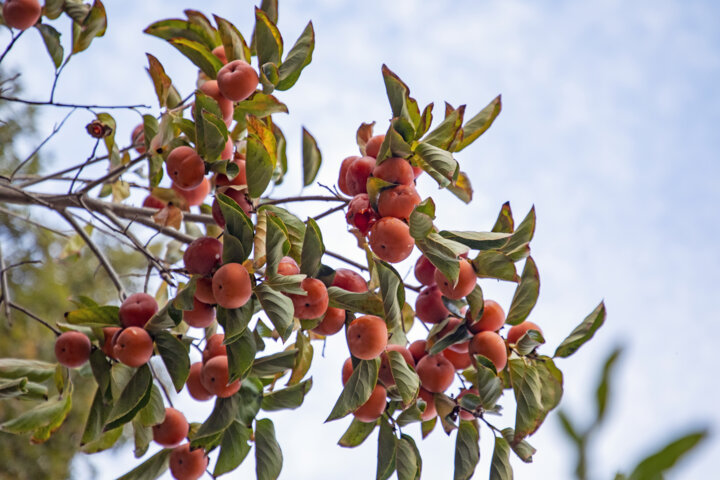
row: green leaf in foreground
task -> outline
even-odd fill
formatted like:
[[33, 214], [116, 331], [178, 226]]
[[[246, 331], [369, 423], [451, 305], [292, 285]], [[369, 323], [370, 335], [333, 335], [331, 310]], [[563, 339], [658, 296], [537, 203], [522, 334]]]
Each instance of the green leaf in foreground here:
[[258, 480], [273, 480], [277, 479], [281, 471], [283, 462], [283, 457], [281, 449], [276, 439], [274, 425], [270, 419], [262, 419], [256, 421], [255, 438], [256, 475]]
[[473, 474], [480, 457], [479, 444], [479, 431], [475, 422], [465, 421], [461, 421], [458, 430], [456, 441], [454, 464], [454, 480], [469, 480]]
[[568, 335], [557, 348], [553, 357], [565, 358], [571, 355], [581, 347], [584, 343], [588, 341], [603, 324], [606, 316], [606, 310], [603, 301]]
[[119, 480], [153, 480], [157, 478], [168, 469], [169, 463], [169, 457], [172, 450], [168, 448], [160, 451], [148, 459], [143, 463], [134, 469], [117, 479]]
[[495, 445], [491, 463], [490, 474], [490, 480], [513, 480], [513, 473], [509, 458], [510, 448], [508, 442], [502, 437], [495, 436]]
[[361, 360], [354, 369], [352, 374], [342, 392], [326, 421], [326, 422], [342, 418], [358, 408], [368, 400], [377, 382], [379, 366], [379, 358], [371, 360]]
[[532, 257], [527, 257], [519, 284], [514, 294], [506, 319], [506, 323], [512, 325], [516, 325], [523, 322], [527, 317], [536, 304], [539, 293], [540, 283], [538, 271], [535, 263]]
[[377, 422], [363, 422], [353, 418], [351, 424], [338, 442], [339, 446], [352, 448], [358, 446], [363, 443], [376, 427]]

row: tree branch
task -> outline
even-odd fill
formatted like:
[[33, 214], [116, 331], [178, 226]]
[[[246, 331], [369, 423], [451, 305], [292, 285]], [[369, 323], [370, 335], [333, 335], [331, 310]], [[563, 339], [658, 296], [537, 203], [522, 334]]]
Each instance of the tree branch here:
[[57, 336], [61, 335], [61, 332], [50, 324], [25, 308], [19, 305], [12, 302], [8, 302], [10, 307], [23, 313], [34, 320], [40, 323], [49, 329]]
[[342, 202], [346, 204], [349, 203], [350, 199], [345, 197], [337, 196], [331, 196], [315, 195], [313, 196], [297, 196], [278, 199], [267, 199], [262, 202], [261, 205], [275, 205], [287, 203], [310, 201], [337, 201]]
[[2, 300], [4, 307], [5, 314], [9, 325], [12, 325], [11, 312], [11, 298], [8, 286], [7, 278], [6, 273], [6, 266], [2, 250], [2, 246], [0, 243], [0, 288], [2, 291]]
[[118, 275], [105, 255], [99, 247], [90, 237], [84, 229], [78, 224], [76, 220], [63, 209], [57, 211], [75, 230], [88, 246], [95, 255], [107, 273], [117, 290], [121, 301], [125, 301], [126, 295], [124, 288]]
[[5, 95], [0, 95], [0, 100], [4, 100], [28, 105], [43, 106], [52, 106], [62, 108], [77, 108], [89, 110], [96, 109], [134, 109], [141, 108], [150, 109], [151, 107], [143, 104], [129, 105], [90, 105], [78, 104], [64, 103], [49, 101], [36, 101], [4, 96]]
[[10, 180], [12, 181], [17, 173], [30, 161], [49, 140], [62, 128], [65, 123], [69, 118], [75, 111], [73, 108], [63, 119], [59, 124], [55, 125], [51, 133], [34, 149], [32, 153], [15, 168], [12, 172], [10, 176]]

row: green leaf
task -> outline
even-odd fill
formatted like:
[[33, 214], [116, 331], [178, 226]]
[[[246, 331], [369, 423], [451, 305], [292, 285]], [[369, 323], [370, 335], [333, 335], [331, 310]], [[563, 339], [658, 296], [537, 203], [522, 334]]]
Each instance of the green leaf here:
[[568, 357], [574, 353], [585, 343], [593, 337], [595, 333], [604, 323], [606, 316], [606, 310], [603, 302], [601, 302], [563, 341], [557, 348], [555, 352], [554, 357], [564, 358]]
[[383, 301], [376, 294], [369, 291], [360, 293], [352, 292], [336, 287], [329, 287], [328, 292], [331, 307], [346, 309], [354, 313], [361, 313], [379, 316], [383, 316], [384, 312]]
[[221, 41], [219, 34], [210, 21], [202, 12], [191, 9], [185, 9], [184, 12], [191, 24], [196, 25], [202, 28], [206, 35], [212, 42], [206, 46], [211, 49]]
[[447, 187], [454, 195], [465, 203], [469, 204], [472, 200], [473, 196], [473, 190], [471, 182], [468, 175], [464, 171], [459, 171], [458, 175], [454, 182]]
[[517, 325], [525, 320], [536, 304], [539, 293], [540, 283], [538, 271], [533, 258], [529, 256], [526, 260], [519, 284], [515, 291], [506, 319], [506, 323], [512, 325]]
[[0, 425], [0, 431], [13, 434], [19, 434], [32, 432], [31, 443], [41, 443], [47, 440], [53, 432], [57, 430], [64, 421], [72, 406], [72, 388], [70, 388], [61, 396], [57, 396], [32, 408], [5, 422]]
[[57, 363], [51, 363], [38, 360], [31, 360], [8, 358], [0, 358], [0, 378], [19, 379], [24, 377], [33, 382], [41, 382], [46, 380], [54, 375]]
[[88, 48], [90, 44], [95, 37], [102, 37], [105, 33], [107, 26], [107, 19], [104, 4], [99, 0], [94, 0], [93, 4], [88, 13], [81, 22], [73, 22], [72, 29], [73, 36], [72, 41], [72, 55], [81, 52]]
[[207, 32], [204, 28], [197, 24], [183, 19], [169, 19], [156, 22], [147, 27], [144, 31], [144, 33], [169, 41], [176, 38], [181, 38], [204, 45], [206, 48], [211, 49], [215, 46], [215, 41]]
[[247, 99], [237, 103], [234, 109], [233, 117], [240, 125], [246, 125], [246, 116], [251, 115], [257, 118], [263, 118], [276, 113], [288, 113], [288, 109], [286, 105], [278, 100], [277, 97], [257, 91]]
[[258, 137], [254, 135], [247, 136], [246, 173], [249, 193], [252, 198], [259, 198], [264, 193], [271, 180], [275, 165], [274, 159]]
[[39, 30], [46, 48], [52, 60], [56, 70], [59, 68], [62, 63], [64, 55], [64, 50], [60, 41], [61, 34], [54, 28], [47, 24], [39, 23], [34, 26]]
[[62, 14], [65, 0], [46, 0], [44, 4], [43, 11], [43, 15], [49, 19], [54, 20], [58, 18]]
[[515, 265], [512, 259], [500, 252], [495, 250], [480, 251], [472, 261], [476, 274], [480, 278], [492, 278], [500, 280], [504, 280], [514, 282], [518, 282], [520, 279], [517, 274]]
[[425, 171], [426, 171], [437, 181], [442, 189], [454, 183], [458, 177], [459, 173], [459, 165], [450, 152], [426, 143], [420, 142], [415, 146], [415, 153], [423, 163], [421, 165]]
[[167, 41], [178, 50], [212, 80], [217, 77], [217, 73], [223, 65], [222, 61], [211, 52], [211, 48], [202, 43], [184, 38], [172, 38]]
[[412, 405], [403, 410], [401, 414], [397, 417], [396, 422], [398, 426], [403, 427], [413, 423], [422, 422], [421, 416], [424, 412], [427, 407], [427, 404], [425, 404], [425, 408], [420, 408], [420, 402], [417, 401]]
[[273, 375], [285, 372], [293, 367], [298, 350], [292, 349], [262, 357], [256, 358], [253, 364], [251, 374], [252, 376], [261, 377], [273, 376]]
[[166, 106], [167, 99], [172, 85], [172, 81], [166, 73], [162, 65], [157, 58], [147, 52], [146, 54], [149, 63], [148, 72], [152, 80], [159, 103], [161, 108]]
[[514, 221], [511, 210], [509, 201], [503, 204], [503, 205], [496, 221], [491, 232], [512, 233], [514, 230]]
[[248, 216], [233, 199], [220, 193], [221, 194], [215, 194], [226, 222], [226, 230], [232, 236], [237, 238], [246, 249], [246, 259], [249, 255], [254, 235], [253, 223]]
[[23, 378], [8, 380], [0, 380], [0, 399], [14, 398], [18, 397], [47, 399], [48, 388], [43, 385], [30, 382], [24, 376]]
[[246, 304], [239, 308], [233, 309], [228, 309], [218, 306], [216, 307], [218, 323], [223, 327], [225, 338], [224, 342], [227, 344], [231, 343], [245, 332], [250, 321], [254, 313], [255, 302], [251, 299]]
[[437, 416], [436, 416], [431, 419], [426, 421], [423, 421], [421, 425], [421, 431], [422, 437], [423, 439], [427, 437], [434, 429], [437, 422]]
[[387, 93], [388, 98], [392, 111], [393, 118], [399, 117], [404, 119], [411, 123], [414, 129], [420, 124], [420, 114], [417, 102], [413, 98], [409, 96], [409, 87], [393, 72], [386, 66], [386, 65], [382, 65], [382, 73]]
[[407, 143], [406, 138], [401, 132], [407, 133], [409, 141], [413, 136], [413, 126], [406, 120], [397, 118], [392, 120], [377, 154], [376, 165], [380, 165], [388, 158], [392, 157], [407, 158], [413, 156], [413, 150], [411, 145]]
[[658, 480], [663, 478], [662, 474], [669, 470], [686, 454], [696, 447], [709, 433], [705, 430], [700, 430], [680, 437], [674, 440], [655, 453], [649, 456], [640, 462], [629, 476], [629, 480]]
[[236, 417], [239, 401], [238, 396], [234, 395], [226, 398], [217, 397], [214, 407], [211, 413], [192, 438], [191, 444], [191, 448], [200, 447], [208, 448], [214, 446], [216, 439], [220, 435], [232, 424]]
[[273, 213], [281, 219], [287, 230], [291, 245], [289, 255], [294, 258], [297, 262], [301, 261], [302, 246], [305, 233], [305, 224], [296, 216], [283, 208], [272, 205], [261, 205], [258, 209], [259, 212], [264, 211], [268, 211]]
[[489, 410], [493, 408], [496, 404], [503, 392], [503, 384], [501, 380], [493, 370], [479, 363], [476, 368], [477, 372], [477, 377], [478, 396], [480, 397], [481, 403], [484, 409]]
[[162, 396], [158, 387], [153, 383], [149, 401], [138, 413], [138, 414], [134, 419], [139, 421], [142, 426], [149, 427], [162, 423], [165, 417], [165, 407]]
[[352, 448], [361, 445], [374, 430], [378, 422], [361, 422], [354, 417], [350, 425], [337, 444], [343, 447]]
[[518, 442], [515, 441], [515, 431], [511, 428], [506, 428], [501, 431], [504, 438], [509, 444], [513, 451], [524, 463], [532, 463], [532, 456], [536, 453], [536, 449], [530, 445], [527, 441], [523, 440]]
[[252, 430], [239, 422], [235, 421], [226, 429], [223, 435], [220, 447], [220, 452], [212, 474], [216, 477], [234, 470], [241, 464], [248, 454], [250, 450], [250, 441]]
[[293, 324], [294, 307], [290, 298], [264, 284], [260, 284], [253, 288], [263, 309], [283, 340], [287, 340], [292, 332]]
[[276, 439], [274, 425], [270, 419], [262, 419], [256, 421], [255, 438], [256, 475], [258, 480], [273, 480], [277, 479], [281, 471], [283, 462], [283, 457], [281, 449]]
[[459, 275], [459, 255], [467, 251], [467, 247], [452, 240], [447, 239], [436, 233], [429, 233], [426, 238], [415, 242], [418, 248], [442, 274], [452, 282], [456, 282]]
[[119, 307], [115, 306], [101, 306], [97, 307], [89, 307], [71, 311], [65, 313], [65, 321], [70, 324], [83, 326], [94, 327], [120, 326], [119, 315]]
[[[431, 355], [435, 355], [439, 353], [452, 345], [463, 343], [472, 338], [472, 334], [468, 331], [467, 327], [464, 323], [460, 323], [451, 331], [433, 343], [428, 352]], [[436, 333], [431, 331], [431, 335]]]
[[[140, 458], [146, 453], [153, 438], [153, 433], [152, 428], [142, 425], [137, 416], [132, 421], [134, 444], [134, 454], [136, 458]], [[104, 434], [106, 435], [112, 432], [118, 432], [122, 433], [122, 427], [119, 427]]]
[[147, 404], [150, 399], [152, 391], [152, 376], [149, 367], [145, 364], [137, 369], [123, 390], [113, 407], [108, 417], [108, 421], [105, 427], [105, 431], [111, 430], [127, 423]]
[[425, 136], [421, 141], [442, 149], [447, 150], [456, 138], [462, 124], [465, 108], [464, 104], [457, 109], [452, 111], [439, 125]]
[[281, 185], [288, 169], [287, 154], [287, 143], [284, 135], [281, 129], [273, 122], [272, 129], [276, 142], [277, 160], [276, 167], [273, 176], [273, 181], [276, 186]]
[[342, 391], [326, 422], [338, 419], [344, 417], [361, 406], [369, 399], [371, 394], [377, 383], [378, 372], [379, 368], [379, 358], [371, 360], [360, 360]]
[[375, 266], [380, 282], [380, 289], [383, 301], [384, 315], [393, 343], [401, 345], [405, 345], [407, 341], [404, 329], [402, 309], [405, 303], [405, 295], [402, 277], [399, 274], [390, 264], [379, 260], [375, 260]]
[[96, 440], [101, 434], [112, 405], [110, 402], [106, 402], [103, 392], [100, 388], [97, 388], [85, 425], [80, 444], [82, 446]]
[[512, 386], [516, 399], [517, 406], [515, 428], [515, 435], [511, 443], [516, 443], [535, 432], [543, 422], [548, 412], [557, 406], [562, 396], [562, 372], [557, 368], [549, 357], [540, 357], [536, 360], [530, 360], [526, 358], [510, 359], [508, 362]]
[[508, 442], [502, 437], [495, 436], [495, 443], [490, 470], [490, 480], [513, 480], [513, 470], [509, 458], [510, 448]]
[[279, 90], [286, 90], [292, 87], [297, 81], [302, 71], [311, 61], [315, 43], [315, 36], [312, 22], [309, 22], [287, 55], [284, 61], [278, 69], [279, 81], [275, 87]]
[[398, 440], [395, 436], [389, 423], [384, 418], [380, 422], [380, 426], [378, 440], [378, 451], [377, 460], [376, 480], [385, 480], [389, 478], [396, 469], [396, 452]]
[[190, 364], [188, 351], [188, 347], [179, 339], [174, 335], [166, 331], [160, 331], [155, 336], [155, 343], [159, 353], [169, 373], [176, 391], [180, 392], [183, 388], [189, 374]]
[[262, 400], [263, 384], [257, 378], [249, 377], [244, 380], [238, 393], [234, 395], [238, 400], [238, 409], [236, 413], [236, 420], [249, 427], [252, 423], [260, 409]]
[[283, 42], [282, 37], [274, 22], [268, 16], [263, 10], [255, 7], [255, 20], [256, 18], [254, 37], [254, 44], [256, 48], [259, 64], [263, 65], [267, 63], [272, 63], [280, 66], [283, 49]]
[[241, 335], [234, 337], [229, 343], [226, 338], [226, 346], [228, 359], [229, 373], [229, 382], [239, 379], [245, 378], [249, 372], [253, 364], [256, 353], [256, 344], [254, 335], [251, 330], [246, 328]]
[[607, 358], [604, 364], [601, 379], [596, 390], [596, 414], [595, 425], [599, 425], [604, 418], [608, 401], [611, 376], [614, 370], [616, 362], [622, 353], [622, 348], [616, 347]]
[[529, 252], [529, 242], [533, 239], [536, 223], [536, 218], [534, 205], [523, 220], [518, 226], [514, 233], [513, 233], [505, 244], [498, 249], [515, 261], [517, 261], [528, 256]]
[[470, 294], [466, 296], [468, 302], [469, 312], [468, 312], [470, 320], [474, 321], [478, 320], [481, 316], [484, 310], [484, 298], [482, 290], [480, 286], [476, 285], [473, 290]]
[[169, 468], [169, 457], [173, 449], [167, 448], [161, 450], [143, 463], [123, 476], [118, 478], [118, 480], [154, 480], [164, 473]]
[[518, 354], [522, 356], [527, 355], [532, 352], [540, 345], [546, 343], [541, 333], [537, 330], [532, 330], [532, 329], [523, 334], [522, 336], [518, 341], [516, 347]]
[[[91, 454], [100, 452], [109, 449], [115, 445], [122, 435], [123, 430], [122, 426], [117, 428], [103, 433], [96, 439], [82, 446], [80, 450], [84, 453]], [[150, 433], [150, 440], [152, 440], [152, 436]]]
[[479, 444], [479, 432], [476, 423], [462, 420], [459, 425], [456, 441], [454, 465], [454, 480], [469, 480], [473, 474], [480, 457]]
[[195, 136], [197, 153], [207, 162], [212, 163], [218, 160], [221, 153], [225, 147], [228, 137], [228, 131], [223, 119], [221, 110], [216, 100], [202, 92], [200, 89], [195, 92], [195, 102], [192, 109], [193, 117], [195, 121]]
[[262, 401], [262, 409], [268, 411], [272, 411], [288, 409], [295, 409], [302, 405], [305, 396], [312, 387], [312, 378], [292, 386], [265, 394]]
[[278, 266], [282, 258], [289, 253], [291, 247], [288, 229], [281, 219], [272, 214], [266, 214], [266, 239], [265, 244], [266, 266], [266, 274], [269, 278], [274, 279], [279, 276], [277, 273]]
[[407, 435], [402, 435], [400, 439], [397, 441], [396, 456], [397, 476], [399, 480], [414, 480], [419, 477], [420, 471], [419, 473], [418, 466], [420, 461], [417, 449], [412, 438]]
[[404, 404], [408, 405], [414, 401], [418, 394], [420, 386], [420, 381], [416, 372], [406, 363], [404, 358], [400, 352], [394, 351], [387, 351], [391, 372], [399, 391]]
[[499, 114], [501, 110], [501, 96], [499, 95], [494, 99], [482, 110], [463, 125], [463, 137], [459, 144], [455, 146], [454, 151], [460, 151], [472, 143], [490, 127], [495, 119]]
[[287, 386], [294, 385], [300, 382], [307, 373], [311, 365], [313, 356], [313, 347], [309, 338], [301, 332], [298, 332], [296, 337], [295, 348], [299, 351], [294, 361], [290, 378], [287, 383]]
[[304, 186], [309, 186], [314, 182], [322, 162], [322, 156], [316, 142], [315, 138], [303, 127], [302, 132], [302, 146], [303, 168], [303, 181]]
[[307, 226], [303, 243], [300, 268], [300, 272], [310, 277], [315, 277], [320, 269], [322, 257], [325, 251], [321, 230], [315, 220], [309, 217], [307, 221]]
[[461, 231], [441, 231], [440, 235], [445, 238], [450, 239], [465, 245], [472, 249], [481, 250], [492, 250], [500, 248], [507, 243], [513, 234], [497, 232], [483, 232]]
[[250, 50], [243, 36], [234, 25], [224, 18], [214, 15], [215, 22], [218, 26], [218, 32], [222, 40], [225, 54], [228, 62], [238, 59], [251, 63], [251, 55]]

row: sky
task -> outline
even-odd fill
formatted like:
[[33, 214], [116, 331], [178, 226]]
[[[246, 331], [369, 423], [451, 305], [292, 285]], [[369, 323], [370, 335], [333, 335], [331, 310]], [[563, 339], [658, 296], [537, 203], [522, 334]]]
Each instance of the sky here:
[[[611, 478], [680, 433], [706, 425], [712, 436], [666, 478], [710, 478], [716, 471], [720, 420], [715, 399], [720, 393], [714, 373], [720, 255], [716, 247], [720, 231], [717, 153], [720, 149], [720, 7], [709, 1], [459, 1], [451, 2], [319, 0], [281, 3], [279, 26], [288, 48], [312, 18], [317, 40], [313, 61], [294, 88], [277, 96], [288, 105], [291, 115], [277, 119], [287, 136], [291, 169], [285, 184], [272, 192], [275, 197], [300, 194], [300, 130], [303, 125], [316, 137], [324, 162], [317, 182], [334, 185], [340, 160], [356, 153], [355, 132], [361, 122], [374, 121], [384, 131], [391, 116], [379, 67], [385, 63], [408, 84], [421, 106], [433, 101], [439, 118], [444, 100], [473, 114], [502, 93], [503, 112], [489, 131], [456, 157], [471, 179], [476, 195], [468, 206], [422, 177], [417, 190], [437, 201], [439, 228], [489, 230], [502, 204], [509, 200], [518, 221], [534, 204], [538, 220], [532, 251], [541, 276], [541, 295], [530, 319], [542, 327], [548, 344], [540, 350], [548, 354], [603, 299], [608, 311], [606, 325], [576, 355], [557, 363], [566, 376], [562, 407], [581, 422], [591, 418], [595, 382], [604, 359], [615, 345], [623, 346], [609, 415], [592, 448], [591, 479]], [[158, 57], [183, 95], [193, 90], [196, 69], [171, 47], [140, 32], [155, 19], [181, 16], [182, 8], [193, 7], [231, 19], [247, 37], [252, 30], [252, 2], [148, 1], [107, 2], [109, 25], [106, 36], [69, 63], [58, 84], [58, 101], [113, 104], [142, 103], [156, 105], [151, 82], [144, 73], [146, 51]], [[375, 470], [376, 436], [357, 449], [345, 450], [335, 445], [350, 420], [322, 423], [341, 390], [340, 367], [348, 352], [342, 339], [330, 338], [322, 358], [318, 344], [312, 371], [314, 386], [301, 409], [272, 415], [285, 457], [282, 478], [370, 478]], [[528, 440], [539, 450], [530, 466], [511, 458], [517, 478], [572, 478], [572, 452], [552, 413], [538, 433]], [[26, 98], [46, 98], [53, 69], [35, 31], [20, 39], [5, 62], [21, 73]], [[46, 149], [58, 163], [73, 164], [88, 156], [93, 141], [82, 131], [91, 116], [79, 111]], [[423, 478], [448, 478], [452, 470], [454, 440], [437, 431], [419, 445], [423, 456]], [[133, 466], [132, 452], [123, 450], [76, 461], [77, 478], [88, 478], [88, 460], [99, 470], [98, 478], [114, 478], [118, 465]], [[321, 221], [327, 248], [361, 260], [361, 252], [348, 248], [352, 241], [341, 215]], [[492, 281], [480, 281], [487, 298], [497, 299], [507, 310], [514, 288]], [[491, 432], [481, 431], [481, 460], [474, 478], [486, 478], [492, 453]], [[126, 138], [139, 119], [135, 112], [118, 112], [118, 138]], [[194, 420], [201, 421], [212, 406], [181, 398]], [[48, 133], [63, 112], [53, 111], [41, 117], [40, 130]], [[255, 466], [251, 455], [231, 477], [251, 476]], [[301, 215], [318, 213], [323, 205], [295, 210]], [[397, 266], [402, 275], [410, 271], [412, 260]], [[511, 398], [502, 399], [506, 409], [512, 411]]]

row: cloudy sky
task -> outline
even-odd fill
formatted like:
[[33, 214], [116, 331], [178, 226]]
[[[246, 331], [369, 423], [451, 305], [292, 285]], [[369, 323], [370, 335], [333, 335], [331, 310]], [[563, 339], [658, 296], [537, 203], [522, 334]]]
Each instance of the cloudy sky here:
[[[334, 184], [340, 160], [356, 152], [355, 131], [360, 122], [376, 121], [384, 131], [390, 115], [379, 67], [385, 63], [404, 79], [421, 105], [435, 101], [437, 118], [445, 101], [475, 113], [501, 92], [504, 110], [492, 128], [471, 147], [456, 155], [475, 187], [475, 200], [468, 207], [424, 178], [418, 189], [438, 202], [440, 228], [489, 230], [502, 203], [510, 200], [516, 219], [536, 205], [538, 224], [532, 251], [542, 278], [541, 296], [531, 318], [544, 329], [548, 353], [604, 298], [609, 318], [594, 340], [569, 359], [557, 362], [565, 374], [564, 408], [583, 421], [591, 415], [594, 383], [603, 360], [615, 345], [624, 345], [610, 415], [592, 450], [591, 478], [610, 478], [674, 436], [699, 426], [720, 427], [715, 398], [720, 394], [714, 370], [716, 344], [718, 265], [720, 150], [720, 9], [711, 2], [537, 1], [364, 1], [319, 0], [281, 3], [279, 25], [288, 48], [311, 18], [318, 38], [313, 61], [293, 90], [278, 94], [293, 115], [278, 120], [288, 138], [292, 172], [276, 197], [300, 192], [299, 138], [302, 124], [315, 135], [325, 160], [317, 181]], [[155, 19], [181, 16], [182, 8], [193, 7], [229, 18], [248, 37], [252, 29], [252, 2], [128, 1], [107, 3], [109, 26], [106, 36], [71, 62], [58, 83], [57, 101], [115, 104], [154, 103], [153, 87], [144, 73], [146, 51], [161, 60], [184, 96], [193, 88], [195, 68], [165, 43], [140, 32]], [[375, 468], [375, 440], [352, 451], [334, 446], [349, 421], [322, 424], [340, 389], [339, 368], [347, 353], [344, 341], [332, 337], [322, 359], [319, 344], [313, 370], [314, 387], [300, 410], [272, 416], [286, 457], [282, 478], [371, 478]], [[572, 454], [552, 415], [530, 442], [539, 450], [531, 466], [512, 459], [517, 478], [571, 478]], [[5, 61], [21, 73], [28, 98], [46, 98], [52, 69], [35, 31], [24, 36]], [[93, 145], [82, 129], [90, 117], [80, 111], [47, 149], [59, 163], [72, 164], [86, 157]], [[454, 440], [437, 431], [421, 444], [426, 479], [451, 477]], [[715, 471], [720, 445], [714, 436], [667, 478], [709, 478]], [[346, 247], [352, 241], [340, 216], [322, 221], [327, 247], [362, 258]], [[129, 451], [93, 457], [101, 478], [114, 478], [118, 465], [129, 466], [134, 462]], [[486, 478], [492, 451], [492, 436], [484, 429], [476, 478]], [[485, 295], [508, 307], [513, 291], [506, 285], [483, 281]], [[119, 137], [124, 139], [138, 120], [136, 113], [117, 113]], [[202, 420], [211, 406], [196, 407], [187, 399], [179, 401], [192, 409], [191, 420]], [[49, 132], [62, 113], [56, 110], [42, 117], [41, 131]], [[249, 477], [255, 466], [250, 456], [239, 471]], [[83, 459], [76, 464], [79, 479], [88, 473]], [[320, 210], [311, 210], [296, 210], [303, 216]], [[412, 263], [397, 267], [405, 274]]]

